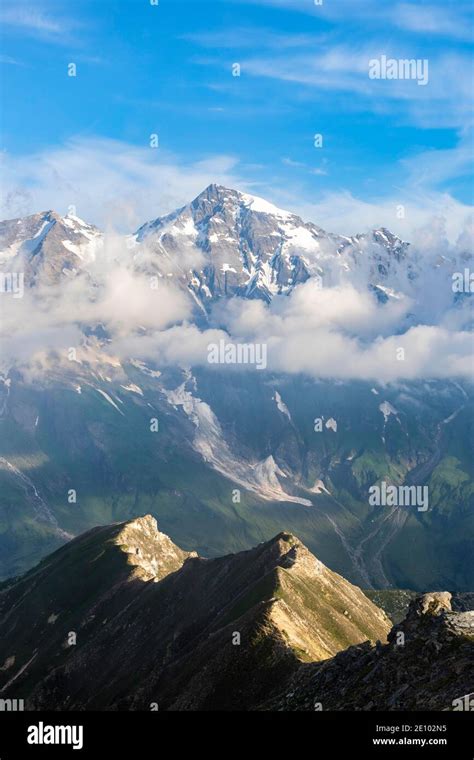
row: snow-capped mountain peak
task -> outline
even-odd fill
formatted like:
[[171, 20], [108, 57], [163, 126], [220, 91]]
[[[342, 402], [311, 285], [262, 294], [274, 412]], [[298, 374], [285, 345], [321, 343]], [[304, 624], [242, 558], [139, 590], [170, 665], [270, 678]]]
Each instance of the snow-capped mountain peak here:
[[30, 285], [40, 281], [50, 284], [57, 281], [62, 276], [70, 276], [82, 269], [94, 260], [97, 252], [103, 245], [103, 235], [97, 228], [74, 215], [62, 216], [52, 209], [25, 217], [0, 222], [0, 265], [4, 268], [8, 267], [16, 271], [24, 270], [26, 279]]
[[135, 242], [155, 254], [154, 264], [163, 276], [170, 275], [170, 261], [195, 251], [197, 266], [193, 265], [192, 256], [185, 257], [186, 264], [191, 263], [184, 274], [186, 285], [205, 306], [218, 298], [235, 295], [248, 298], [260, 298], [269, 301], [277, 294], [288, 294], [297, 285], [313, 277], [319, 277], [329, 285], [339, 284], [353, 277], [371, 287], [383, 301], [417, 278], [417, 265], [408, 256], [409, 245], [384, 228], [350, 238], [329, 233], [313, 223], [304, 222], [298, 215], [278, 208], [264, 199], [218, 185], [212, 184], [190, 203], [177, 211], [144, 224], [136, 233]]
[[[429, 268], [430, 279], [435, 269], [430, 261], [422, 260], [411, 246], [384, 227], [350, 237], [331, 233], [257, 196], [212, 183], [191, 202], [173, 212], [145, 223], [122, 243], [130, 251], [122, 260], [144, 274], [169, 278], [191, 296], [201, 312], [206, 311], [219, 299], [235, 296], [269, 302], [277, 295], [288, 295], [298, 285], [312, 278], [319, 286], [329, 287], [350, 284], [362, 291], [369, 289], [380, 301], [416, 296], [417, 290]], [[61, 216], [52, 210], [0, 223], [0, 264], [4, 269], [25, 271], [27, 286], [34, 286], [38, 280], [50, 283], [85, 270], [89, 272], [104, 246], [104, 235], [96, 228], [74, 215]], [[452, 261], [447, 259], [434, 275], [445, 280], [451, 276]], [[451, 291], [443, 285], [443, 291]]]

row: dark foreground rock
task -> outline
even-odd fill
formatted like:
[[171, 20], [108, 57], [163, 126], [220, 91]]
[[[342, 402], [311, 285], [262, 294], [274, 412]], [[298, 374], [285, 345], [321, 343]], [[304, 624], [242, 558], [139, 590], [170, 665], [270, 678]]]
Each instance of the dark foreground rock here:
[[265, 705], [265, 709], [288, 710], [453, 710], [469, 709], [474, 691], [474, 611], [453, 612], [451, 606], [451, 593], [435, 592], [416, 597], [410, 604], [406, 618], [392, 629], [388, 637], [388, 644], [372, 646], [368, 642], [351, 647], [325, 662], [302, 666], [283, 693]]

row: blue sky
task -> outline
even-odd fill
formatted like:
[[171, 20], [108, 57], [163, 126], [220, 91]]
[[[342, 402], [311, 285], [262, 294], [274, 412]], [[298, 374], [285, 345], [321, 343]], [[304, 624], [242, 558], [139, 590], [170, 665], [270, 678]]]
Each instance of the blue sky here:
[[[211, 180], [235, 185], [297, 211], [326, 227], [349, 233], [382, 223], [407, 235], [434, 215], [444, 217], [451, 236], [462, 226], [472, 199], [472, 10], [469, 1], [400, 2], [385, 0], [327, 0], [315, 7], [314, 0], [201, 1], [161, 0], [156, 7], [147, 0], [82, 0], [78, 4], [64, 0], [2, 1], [0, 12], [3, 26], [0, 62], [2, 109], [1, 137], [4, 174], [2, 209], [3, 217], [75, 204], [81, 216], [100, 224], [136, 223], [188, 201]], [[429, 82], [374, 80], [368, 78], [368, 60], [383, 55], [395, 58], [421, 58], [429, 61]], [[151, 133], [159, 134], [159, 149], [149, 148]], [[402, 221], [396, 217], [400, 203], [410, 211]], [[314, 148], [314, 133], [323, 134], [323, 148]], [[67, 65], [75, 62], [78, 76], [67, 77]], [[241, 66], [241, 77], [231, 75], [234, 62]]]

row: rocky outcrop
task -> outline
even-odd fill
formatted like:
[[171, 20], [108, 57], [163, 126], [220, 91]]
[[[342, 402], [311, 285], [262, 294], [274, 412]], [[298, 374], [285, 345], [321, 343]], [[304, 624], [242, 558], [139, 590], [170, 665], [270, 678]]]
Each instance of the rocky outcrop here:
[[113, 541], [127, 556], [128, 564], [134, 567], [136, 571], [133, 575], [144, 580], [153, 580], [157, 582], [165, 577], [170, 573], [179, 570], [187, 558], [197, 556], [196, 552], [185, 552], [173, 543], [167, 535], [159, 531], [156, 519], [149, 515], [147, 515], [124, 524]]

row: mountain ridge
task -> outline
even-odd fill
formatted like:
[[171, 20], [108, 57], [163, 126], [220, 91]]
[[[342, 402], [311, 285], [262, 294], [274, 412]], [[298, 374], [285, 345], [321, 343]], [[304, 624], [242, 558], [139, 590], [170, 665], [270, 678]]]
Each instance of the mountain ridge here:
[[[443, 255], [438, 252], [421, 255], [417, 247], [399, 237], [383, 226], [350, 236], [329, 232], [291, 212], [280, 209], [262, 198], [216, 184], [210, 184], [192, 201], [169, 213], [143, 223], [134, 233], [122, 234], [101, 231], [73, 214], [61, 215], [50, 211], [0, 222], [0, 266], [25, 271], [25, 288], [57, 285], [65, 278], [71, 280], [81, 275], [90, 279], [91, 299], [107, 268], [124, 265], [134, 273], [175, 285], [189, 301], [193, 320], [197, 325], [207, 318], [218, 301], [235, 297], [269, 303], [278, 295], [289, 295], [299, 286], [311, 280], [318, 287], [352, 286], [375, 297], [379, 303], [416, 301], [425, 281], [451, 296], [452, 305], [458, 303], [450, 282], [454, 269], [461, 269], [473, 256], [467, 249]], [[425, 304], [421, 312], [423, 320], [433, 307]]]
[[[356, 264], [357, 259], [372, 247], [377, 252], [372, 265], [373, 276], [387, 277], [391, 259], [399, 262], [406, 257], [408, 244], [383, 228], [350, 237], [328, 233], [312, 222], [304, 222], [298, 215], [280, 209], [261, 198], [212, 183], [191, 202], [171, 213], [142, 224], [134, 234], [123, 237], [139, 271], [144, 258], [149, 273], [164, 277], [177, 277], [205, 308], [215, 298], [237, 295], [246, 298], [259, 298], [269, 302], [274, 295], [291, 292], [295, 286], [313, 277], [339, 278], [342, 270]], [[0, 222], [0, 260], [12, 260], [18, 254], [26, 254], [27, 272], [35, 283], [41, 271], [37, 261], [33, 267], [28, 255], [30, 247], [44, 258], [43, 267], [46, 282], [56, 281], [60, 275], [73, 275], [93, 262], [104, 246], [104, 233], [73, 215], [61, 216], [55, 212], [47, 211], [27, 217]], [[179, 261], [186, 249], [190, 265], [197, 250], [205, 258], [195, 257], [198, 266], [181, 271]], [[380, 299], [388, 297], [382, 282], [371, 284]], [[332, 260], [339, 260], [335, 270], [324, 272]], [[172, 257], [179, 259], [170, 265]]]
[[[426, 594], [412, 602], [406, 620], [392, 629], [387, 615], [360, 590], [319, 562], [296, 537], [285, 531], [252, 549], [211, 560], [183, 551], [158, 529], [155, 518], [148, 515], [122, 523], [95, 528], [68, 543], [25, 575], [0, 587], [0, 694], [3, 699], [24, 698], [27, 710], [47, 709], [186, 710], [315, 709], [314, 702], [322, 701], [323, 709], [346, 709], [347, 687], [341, 688], [341, 663], [346, 663], [355, 709], [381, 709], [388, 700], [392, 710], [403, 689], [394, 694], [386, 688], [406, 659], [412, 669], [412, 654], [423, 644], [438, 640], [444, 655], [448, 645], [458, 653], [457, 670], [451, 656], [447, 662], [449, 688], [438, 679], [430, 700], [423, 686], [410, 685], [412, 697], [429, 709], [440, 704], [452, 709], [446, 699], [465, 690], [474, 639], [474, 613], [451, 613], [450, 594]], [[365, 663], [381, 657], [386, 675], [378, 677], [375, 700], [366, 705]], [[398, 646], [400, 630], [406, 637], [406, 648]], [[444, 613], [450, 632], [446, 640], [444, 622]], [[325, 691], [317, 679], [324, 678], [328, 685]]]
[[[234, 668], [234, 654], [239, 653], [240, 663], [257, 663], [256, 649], [269, 646], [279, 667], [291, 670], [302, 660], [329, 657], [349, 643], [388, 635], [389, 620], [361, 591], [324, 566], [292, 535], [284, 532], [248, 551], [209, 560], [179, 549], [157, 529], [156, 521], [150, 515], [130, 521], [92, 530], [65, 545], [30, 572], [0, 589], [0, 639], [1, 643], [0, 694], [8, 696], [21, 692], [32, 706], [55, 703], [56, 708], [69, 709], [83, 706], [118, 707], [121, 703], [121, 682], [133, 673], [141, 675], [140, 691], [151, 693], [159, 684], [171, 709], [177, 696], [175, 670], [181, 674], [178, 680], [203, 678], [195, 663], [206, 660], [211, 640], [216, 660], [228, 662], [224, 677]], [[75, 685], [87, 672], [90, 692], [86, 700], [83, 683], [75, 693]], [[232, 638], [237, 631], [240, 643], [234, 648]], [[219, 683], [221, 665], [212, 678]], [[142, 698], [138, 693], [131, 699], [138, 704]], [[189, 692], [188, 699], [197, 700], [199, 695]]]

